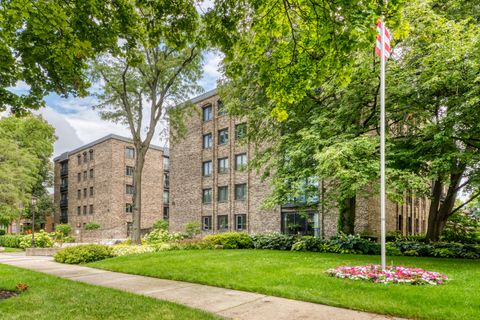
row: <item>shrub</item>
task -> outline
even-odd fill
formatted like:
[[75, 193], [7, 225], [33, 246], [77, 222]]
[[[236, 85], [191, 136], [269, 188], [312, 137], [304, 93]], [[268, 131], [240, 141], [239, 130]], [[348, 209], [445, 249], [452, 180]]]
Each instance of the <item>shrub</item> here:
[[[54, 242], [51, 236], [43, 230], [39, 230], [41, 231], [35, 233], [35, 247], [42, 248], [48, 248], [53, 246]], [[19, 247], [23, 249], [31, 247], [32, 241], [32, 235], [23, 235], [20, 240]]]
[[55, 227], [55, 232], [58, 234], [63, 236], [64, 237], [69, 236], [69, 235], [71, 231], [71, 226], [68, 224], [57, 224]]
[[87, 263], [101, 260], [112, 257], [114, 256], [112, 247], [104, 245], [92, 244], [87, 245], [83, 245], [65, 248], [58, 251], [54, 256], [54, 260], [58, 262], [70, 264], [74, 264]]
[[175, 246], [175, 249], [183, 250], [198, 249], [213, 249], [216, 247], [215, 246], [212, 242], [201, 239], [186, 239], [182, 240], [179, 240], [172, 244]]
[[186, 237], [188, 238], [192, 238], [201, 233], [201, 228], [200, 230], [201, 225], [199, 222], [195, 221], [192, 221], [185, 224], [185, 229]]
[[372, 254], [380, 254], [380, 246], [378, 243], [362, 238], [358, 235], [350, 235], [340, 234], [333, 238], [328, 243], [334, 248], [336, 252], [343, 253], [349, 253]]
[[309, 236], [305, 236], [303, 237], [298, 239], [294, 244], [291, 249], [293, 251], [302, 251], [323, 252], [331, 252], [329, 251], [325, 251], [326, 247], [327, 241], [322, 239]]
[[20, 248], [20, 240], [22, 239], [23, 235], [2, 235], [4, 236], [0, 236], [0, 246], [4, 247], [19, 248]]
[[2, 236], [6, 234], [6, 231], [4, 229], [0, 229], [0, 236]]
[[94, 222], [90, 222], [86, 224], [84, 228], [86, 230], [95, 230], [100, 228], [100, 225]]
[[227, 232], [223, 233], [205, 236], [204, 240], [218, 246], [222, 246], [222, 248], [227, 249], [244, 249], [253, 248], [253, 242], [251, 238], [248, 234], [244, 233], [232, 232]]
[[479, 219], [461, 212], [457, 212], [449, 218], [442, 233], [441, 238], [442, 241], [451, 242], [467, 243], [472, 244], [479, 243], [478, 232], [480, 229], [480, 223]]
[[153, 230], [164, 230], [168, 231], [169, 227], [169, 225], [168, 221], [162, 219], [160, 220], [156, 220], [158, 221], [154, 222], [153, 227], [152, 225]]
[[139, 254], [153, 252], [157, 251], [157, 250], [154, 246], [142, 245], [117, 245], [112, 247], [112, 252], [114, 256], [123, 256], [135, 254]]
[[296, 241], [296, 237], [288, 235], [277, 233], [266, 233], [262, 234], [258, 234], [251, 237], [255, 248], [258, 249], [284, 250], [291, 250], [292, 246]]
[[179, 233], [170, 233], [166, 230], [162, 229], [154, 229], [144, 237], [146, 243], [155, 244], [173, 241], [179, 240], [183, 239], [183, 235]]

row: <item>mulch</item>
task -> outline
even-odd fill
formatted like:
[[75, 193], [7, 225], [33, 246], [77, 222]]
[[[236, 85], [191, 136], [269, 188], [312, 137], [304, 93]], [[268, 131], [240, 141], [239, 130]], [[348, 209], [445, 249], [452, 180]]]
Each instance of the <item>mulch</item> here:
[[18, 295], [18, 293], [13, 291], [11, 291], [0, 289], [0, 300], [5, 299], [7, 299]]

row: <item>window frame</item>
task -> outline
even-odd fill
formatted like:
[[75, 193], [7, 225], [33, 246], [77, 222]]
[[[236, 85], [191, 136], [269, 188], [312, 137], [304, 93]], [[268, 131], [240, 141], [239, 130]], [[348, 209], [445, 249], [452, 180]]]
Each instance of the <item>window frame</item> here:
[[[128, 195], [133, 195], [135, 191], [134, 190], [134, 186], [130, 184], [126, 184], [125, 194], [126, 193]], [[131, 193], [128, 192], [131, 190]]]
[[[212, 229], [212, 216], [210, 215], [206, 215], [208, 216], [202, 216], [201, 219], [202, 230], [205, 231], [211, 231]], [[206, 223], [207, 222], [209, 223]]]
[[[217, 193], [217, 200], [218, 202], [223, 203], [228, 202], [229, 197], [228, 194], [228, 185], [226, 186], [218, 186]], [[226, 197], [225, 199], [221, 199], [221, 195], [224, 194], [226, 195]], [[225, 193], [222, 193], [222, 190], [225, 190]]]
[[[240, 184], [235, 184], [234, 191], [235, 191], [234, 194], [235, 201], [243, 201], [247, 200], [247, 183], [238, 183]], [[241, 198], [238, 197], [237, 190], [241, 189], [239, 188], [242, 187], [244, 188], [243, 193], [243, 197]]]
[[[213, 136], [211, 132], [210, 133], [204, 134], [203, 133], [202, 140], [202, 147], [204, 150], [208, 150], [212, 148], [213, 146]], [[208, 142], [209, 141], [208, 145], [205, 143], [208, 136], [209, 138]]]
[[[228, 128], [229, 127], [218, 130], [218, 145], [227, 145], [229, 142], [229, 132]], [[222, 135], [224, 139], [222, 141]]]
[[131, 203], [126, 203], [125, 206], [125, 213], [133, 213], [133, 204]]
[[[235, 155], [235, 171], [241, 171], [245, 169], [247, 165], [248, 161], [247, 157], [247, 153], [240, 153]], [[239, 165], [238, 159], [241, 159], [239, 158], [245, 159], [245, 163], [243, 165], [243, 163]]]
[[[205, 104], [207, 105], [202, 106], [202, 121], [205, 122], [212, 121], [213, 119], [213, 107], [211, 103]], [[206, 110], [209, 110], [209, 112], [206, 112]]]
[[[217, 230], [220, 231], [225, 231], [229, 230], [229, 223], [228, 214], [220, 214], [222, 215], [217, 215]], [[222, 228], [221, 226], [221, 222], [220, 219], [225, 217], [226, 223], [225, 227]]]
[[91, 186], [89, 188], [89, 196], [92, 197], [94, 196], [94, 188], [95, 187]]
[[90, 149], [89, 152], [89, 161], [93, 161], [94, 159], [94, 157], [93, 153], [94, 153], [93, 149]]
[[[245, 138], [247, 134], [247, 124], [245, 123], [235, 124], [235, 140], [241, 140]], [[242, 135], [239, 135], [239, 130], [240, 128], [244, 128], [243, 129]]]
[[[202, 161], [202, 176], [204, 177], [208, 177], [212, 176], [213, 172], [213, 164], [212, 160]], [[207, 164], [209, 164], [209, 173], [207, 174], [205, 169]]]
[[[247, 228], [247, 215], [245, 214], [236, 214], [234, 215], [235, 223], [235, 230], [238, 231], [245, 231]], [[238, 218], [242, 218], [242, 228], [239, 228], [238, 219]]]
[[128, 159], [135, 159], [136, 155], [136, 151], [134, 147], [130, 147], [128, 146], [126, 147], [125, 148], [125, 157]]
[[[203, 189], [202, 190], [202, 204], [211, 204], [213, 199], [213, 192], [212, 188], [205, 188]], [[209, 193], [209, 198], [210, 200], [208, 202], [204, 200], [206, 199], [206, 193]]]
[[227, 111], [226, 111], [224, 103], [220, 100], [217, 100], [217, 116], [223, 116], [227, 114]]
[[[132, 166], [126, 166], [125, 173], [126, 176], [130, 176], [133, 177], [134, 169], [134, 167]], [[129, 171], [131, 171], [131, 174], [129, 174]]]
[[223, 157], [225, 158], [220, 158], [216, 161], [218, 162], [217, 165], [218, 168], [217, 171], [219, 174], [225, 174], [229, 172], [229, 158], [227, 157]]
[[89, 207], [89, 214], [92, 215], [94, 214], [94, 208], [93, 204], [90, 204]]
[[89, 170], [89, 178], [92, 179], [94, 178], [94, 169], [93, 168]]

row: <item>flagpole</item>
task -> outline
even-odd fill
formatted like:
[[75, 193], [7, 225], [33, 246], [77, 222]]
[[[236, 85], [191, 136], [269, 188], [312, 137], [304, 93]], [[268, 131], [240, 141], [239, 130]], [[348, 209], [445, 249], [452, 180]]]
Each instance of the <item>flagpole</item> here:
[[[380, 183], [380, 217], [381, 223], [380, 227], [381, 235], [381, 265], [383, 271], [386, 267], [386, 248], [385, 239], [386, 233], [385, 218], [386, 212], [385, 204], [386, 206], [385, 166], [385, 27], [384, 18], [382, 15], [381, 26], [381, 54], [380, 97], [380, 176], [381, 174]], [[387, 5], [387, 0], [385, 2]]]

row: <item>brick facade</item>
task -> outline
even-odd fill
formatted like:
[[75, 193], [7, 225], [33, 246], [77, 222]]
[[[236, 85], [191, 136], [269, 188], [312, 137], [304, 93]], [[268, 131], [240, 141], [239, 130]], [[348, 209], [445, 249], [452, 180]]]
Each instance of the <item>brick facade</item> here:
[[[253, 151], [253, 146], [242, 140], [235, 137], [235, 126], [244, 122], [240, 119], [235, 119], [226, 115], [218, 115], [219, 99], [215, 94], [206, 94], [204, 99], [200, 98], [195, 102], [197, 111], [187, 116], [185, 122], [187, 130], [186, 135], [183, 139], [171, 142], [170, 155], [171, 162], [170, 205], [170, 231], [183, 231], [187, 222], [202, 222], [202, 217], [211, 217], [211, 230], [204, 230], [204, 233], [236, 230], [236, 215], [245, 215], [246, 221], [244, 230], [253, 233], [275, 231], [280, 232], [280, 209], [266, 210], [260, 207], [269, 188], [268, 184], [261, 181], [255, 172], [248, 172], [235, 169], [236, 155], [245, 154], [248, 160]], [[246, 184], [246, 196], [244, 200], [235, 200], [235, 185]], [[205, 161], [211, 161], [212, 171], [211, 176], [202, 176], [202, 166]], [[228, 201], [218, 201], [219, 187], [228, 187]], [[219, 145], [219, 130], [228, 129], [228, 143]], [[212, 120], [203, 121], [202, 108], [211, 106], [212, 114]], [[219, 230], [218, 220], [220, 216], [228, 216], [228, 227], [223, 230]], [[211, 189], [211, 203], [203, 203], [202, 197], [204, 189]], [[228, 159], [228, 168], [223, 173], [219, 173], [219, 159]], [[208, 134], [212, 134], [212, 145], [208, 148], [203, 148], [203, 137]]]
[[[132, 213], [126, 212], [126, 205], [132, 203], [132, 195], [127, 193], [127, 185], [133, 185], [133, 176], [127, 174], [127, 166], [134, 168], [135, 159], [127, 157], [127, 148], [134, 148], [129, 139], [113, 135], [110, 135], [55, 158], [55, 170], [54, 201], [56, 210], [55, 223], [67, 222], [72, 226], [73, 234], [78, 242], [88, 242], [113, 239], [123, 239], [127, 238], [129, 224], [132, 220]], [[142, 180], [142, 215], [141, 226], [143, 230], [151, 227], [154, 221], [161, 219], [164, 215], [163, 193], [164, 189], [164, 177], [163, 158], [169, 155], [164, 149], [154, 146], [147, 151]], [[85, 230], [85, 225], [90, 222], [95, 222], [101, 226], [96, 230]], [[62, 164], [66, 164], [67, 172], [62, 173]], [[67, 179], [66, 188], [62, 186], [62, 179]], [[66, 195], [67, 202], [62, 202], [62, 193]]]
[[[219, 99], [215, 89], [191, 100], [195, 107], [196, 112], [189, 113], [184, 120], [187, 131], [184, 137], [178, 141], [171, 141], [170, 147], [171, 171], [171, 200], [170, 231], [183, 231], [187, 222], [202, 222], [202, 217], [212, 217], [212, 230], [204, 230], [204, 233], [235, 230], [235, 215], [245, 214], [247, 218], [246, 230], [250, 233], [268, 232], [272, 231], [279, 232], [287, 227], [288, 222], [286, 216], [297, 211], [294, 207], [279, 207], [272, 210], [261, 209], [262, 203], [269, 192], [269, 183], [262, 182], [256, 173], [235, 170], [235, 156], [245, 152], [248, 159], [252, 153], [254, 146], [235, 138], [235, 126], [242, 123], [242, 120], [219, 114]], [[405, 235], [422, 233], [426, 232], [427, 200], [407, 197], [404, 205], [387, 202], [386, 232], [398, 231]], [[355, 232], [378, 236], [380, 222], [379, 201], [377, 197], [361, 198], [357, 197]], [[338, 218], [338, 209], [333, 206], [321, 206], [308, 211], [310, 221], [314, 226], [315, 234], [328, 238], [337, 234]], [[247, 184], [247, 198], [241, 201], [234, 200], [235, 184]], [[218, 187], [228, 186], [228, 201], [218, 202]], [[206, 161], [212, 161], [212, 176], [202, 176], [202, 164]], [[220, 215], [228, 215], [228, 228], [220, 231], [217, 224]], [[228, 144], [219, 145], [219, 130], [228, 129]], [[219, 159], [228, 158], [229, 166], [225, 173], [218, 173]], [[202, 203], [202, 193], [204, 189], [212, 189], [211, 203]], [[203, 137], [211, 133], [213, 139], [211, 147], [203, 148]], [[212, 110], [212, 118], [204, 121], [203, 109], [210, 106]]]

